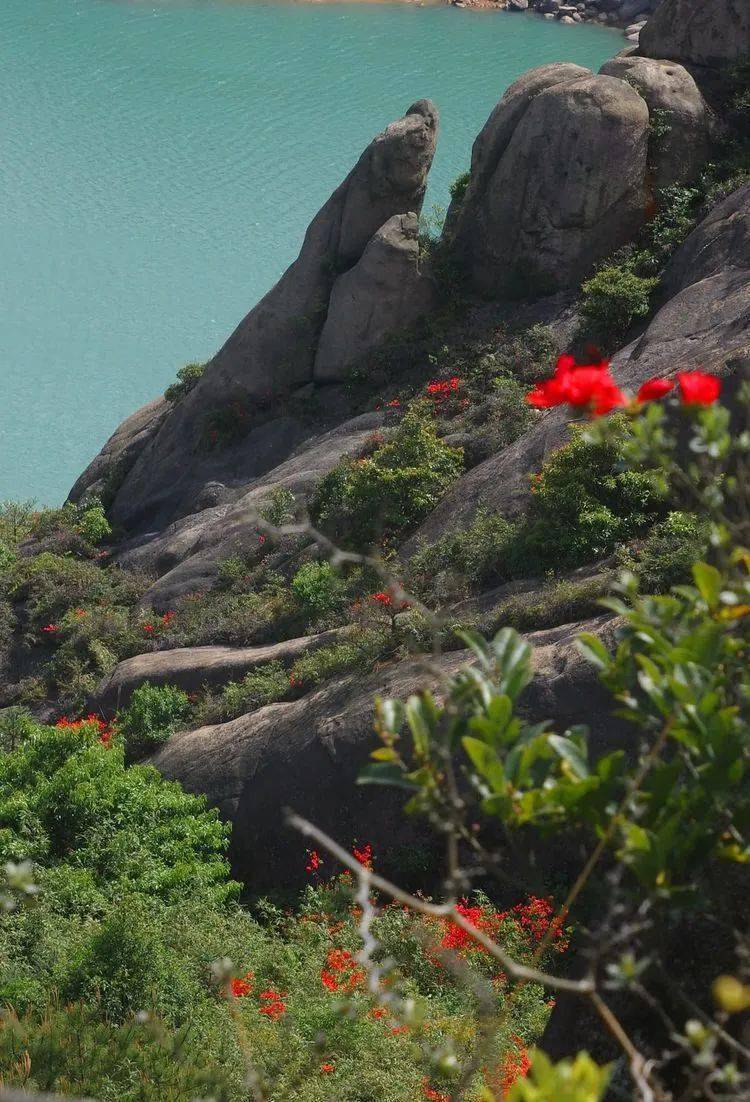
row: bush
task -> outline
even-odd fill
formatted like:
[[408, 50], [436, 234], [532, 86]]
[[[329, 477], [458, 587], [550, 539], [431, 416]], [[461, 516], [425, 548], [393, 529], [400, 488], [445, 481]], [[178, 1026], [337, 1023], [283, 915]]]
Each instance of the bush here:
[[260, 516], [269, 524], [278, 528], [293, 522], [295, 518], [296, 504], [295, 494], [286, 487], [278, 486], [272, 491], [267, 500], [264, 501], [259, 509]]
[[618, 340], [623, 337], [635, 319], [647, 316], [650, 310], [651, 295], [658, 283], [657, 279], [638, 275], [628, 262], [618, 265], [610, 264], [603, 267], [589, 280], [583, 284], [579, 304], [581, 314], [589, 328], [591, 336], [608, 348], [615, 346]]
[[500, 514], [481, 509], [467, 528], [459, 528], [447, 533], [432, 546], [421, 548], [410, 560], [407, 569], [408, 584], [422, 595], [434, 594], [442, 599], [461, 596], [469, 591], [479, 589], [508, 575], [504, 560], [515, 535], [515, 526]]
[[95, 546], [112, 534], [112, 530], [101, 504], [97, 503], [83, 509], [76, 526], [79, 533], [86, 542]]
[[624, 418], [610, 418], [611, 436], [606, 440], [588, 440], [586, 432], [574, 427], [571, 440], [547, 459], [538, 475], [533, 477], [531, 508], [508, 552], [507, 563], [509, 576], [523, 577], [553, 569], [573, 567], [610, 554], [622, 543], [638, 535], [662, 516], [666, 510], [663, 490], [655, 473], [626, 469], [623, 460], [623, 447], [629, 430]]
[[272, 661], [258, 666], [248, 672], [241, 681], [229, 682], [218, 695], [210, 694], [196, 707], [195, 718], [200, 724], [227, 721], [284, 698], [290, 691], [289, 676], [280, 662]]
[[206, 364], [191, 362], [181, 368], [177, 372], [177, 381], [169, 385], [164, 393], [165, 399], [174, 404], [182, 400], [195, 386], [203, 375]]
[[638, 577], [641, 589], [648, 593], [664, 593], [674, 585], [690, 580], [692, 564], [705, 556], [709, 543], [709, 535], [706, 523], [694, 514], [681, 512], [670, 512], [665, 519], [657, 523], [642, 543], [634, 549], [623, 552], [621, 557], [622, 565], [633, 571]]
[[309, 688], [317, 685], [333, 676], [359, 670], [369, 673], [376, 656], [387, 646], [387, 635], [376, 629], [358, 631], [357, 643], [339, 643], [317, 648], [299, 658], [292, 667], [290, 675], [290, 683], [294, 686]]
[[190, 704], [187, 694], [179, 688], [169, 685], [154, 685], [146, 682], [134, 690], [128, 706], [117, 713], [117, 729], [124, 739], [128, 755], [132, 758], [143, 757], [168, 740], [176, 728], [187, 716], [190, 710]]
[[415, 407], [409, 410], [391, 438], [366, 458], [346, 459], [321, 480], [311, 506], [311, 513], [315, 522], [342, 545], [367, 550], [381, 542], [392, 543], [402, 538], [433, 510], [447, 489], [460, 475], [462, 468], [462, 451], [446, 444], [438, 438], [434, 424], [420, 408]]
[[462, 203], [471, 178], [470, 172], [466, 171], [458, 176], [451, 184], [449, 189], [451, 200], [457, 203]]
[[328, 561], [307, 563], [300, 567], [292, 579], [291, 589], [307, 617], [312, 620], [317, 620], [341, 608], [345, 599], [345, 586], [340, 575]]

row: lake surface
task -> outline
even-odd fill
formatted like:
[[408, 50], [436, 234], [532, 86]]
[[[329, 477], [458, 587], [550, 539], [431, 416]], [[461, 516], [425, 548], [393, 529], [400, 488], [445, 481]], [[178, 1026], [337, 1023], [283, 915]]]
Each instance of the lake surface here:
[[184, 362], [208, 357], [296, 255], [309, 220], [350, 169], [370, 138], [421, 96], [435, 99], [441, 111], [441, 133], [427, 204], [446, 204], [449, 182], [468, 167], [472, 140], [508, 84], [531, 66], [568, 59], [595, 68], [624, 45], [620, 34], [595, 26], [564, 26], [531, 16], [393, 4], [303, 4], [221, 0], [0, 0], [0, 470], [0, 498], [35, 498], [46, 504], [60, 503], [75, 478], [123, 417], [164, 389]]

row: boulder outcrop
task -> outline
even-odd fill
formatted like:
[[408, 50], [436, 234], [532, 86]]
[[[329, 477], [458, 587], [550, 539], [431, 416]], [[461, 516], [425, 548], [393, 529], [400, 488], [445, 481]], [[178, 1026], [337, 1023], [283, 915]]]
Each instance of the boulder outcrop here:
[[[409, 849], [434, 844], [424, 823], [402, 815], [403, 793], [357, 786], [356, 777], [376, 745], [373, 729], [373, 695], [403, 697], [435, 677], [421, 663], [410, 660], [365, 677], [347, 677], [295, 702], [270, 705], [231, 722], [176, 734], [152, 761], [165, 776], [178, 780], [190, 791], [204, 794], [233, 825], [231, 857], [235, 873], [260, 892], [303, 880], [305, 843], [283, 829], [283, 809], [288, 805], [346, 844], [353, 838], [368, 838], [379, 855], [379, 867], [408, 863]], [[579, 631], [592, 630], [609, 640], [614, 621], [602, 618], [529, 635], [529, 641], [535, 646], [534, 677], [522, 700], [523, 711], [532, 719], [555, 718], [561, 729], [573, 723], [588, 723], [592, 729], [597, 753], [626, 737], [626, 728], [609, 717], [608, 698], [593, 669], [580, 657], [572, 644]], [[470, 659], [469, 651], [445, 655], [440, 661], [441, 674], [449, 675]], [[398, 835], [394, 836], [393, 823], [398, 822]]]
[[750, 6], [746, 0], [663, 0], [640, 33], [638, 53], [651, 58], [667, 58], [687, 65], [715, 67], [750, 55]]
[[343, 381], [352, 367], [399, 332], [406, 331], [437, 306], [438, 296], [435, 281], [421, 268], [417, 217], [413, 212], [393, 216], [373, 235], [358, 262], [336, 280], [331, 291], [326, 320], [318, 342], [314, 366], [315, 382]]
[[[116, 522], [134, 531], [160, 527], [191, 510], [207, 482], [251, 483], [252, 479], [282, 461], [304, 439], [304, 431], [296, 421], [273, 415], [273, 400], [311, 382], [318, 341], [327, 315], [331, 292], [340, 275], [357, 264], [373, 236], [394, 216], [420, 212], [438, 133], [438, 112], [430, 101], [420, 100], [369, 144], [357, 164], [312, 221], [298, 257], [278, 282], [249, 313], [206, 368], [198, 384], [180, 403], [168, 410], [153, 431], [123, 452], [122, 429], [104, 446], [107, 454], [94, 460], [97, 470], [119, 463], [123, 479], [110, 511]], [[245, 411], [269, 407], [268, 419], [248, 431], [236, 448], [230, 448], [219, 458], [199, 452], [206, 412], [229, 408], [239, 401]], [[399, 318], [390, 326], [383, 306], [379, 309], [378, 326], [383, 332], [403, 324], [405, 304], [398, 300]]]
[[337, 630], [263, 646], [247, 647], [213, 646], [189, 647], [144, 653], [120, 662], [98, 687], [90, 704], [94, 709], [107, 715], [127, 706], [134, 691], [146, 682], [156, 685], [174, 685], [188, 692], [197, 691], [206, 686], [213, 688], [241, 678], [250, 670], [264, 663], [275, 661], [291, 663], [303, 654], [334, 641], [339, 636]]
[[682, 183], [695, 178], [708, 156], [710, 135], [710, 112], [700, 91], [693, 78], [684, 67], [674, 62], [634, 56], [617, 56], [604, 64], [599, 73], [627, 81], [642, 95], [647, 104], [652, 125], [650, 157], [656, 189]]
[[645, 101], [635, 90], [609, 76], [597, 76], [574, 65], [551, 65], [530, 71], [508, 89], [474, 144], [470, 179], [459, 213], [451, 212], [453, 250], [477, 292], [494, 297], [546, 294], [576, 284], [598, 261], [632, 238], [645, 220], [648, 196], [646, 183], [649, 112]]

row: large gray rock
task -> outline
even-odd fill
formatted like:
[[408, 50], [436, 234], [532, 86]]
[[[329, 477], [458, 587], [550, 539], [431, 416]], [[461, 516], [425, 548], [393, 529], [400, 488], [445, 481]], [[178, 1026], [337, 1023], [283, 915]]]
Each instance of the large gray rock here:
[[[358, 162], [310, 224], [298, 259], [242, 322], [207, 367], [197, 386], [162, 420], [157, 432], [144, 442], [113, 504], [112, 518], [128, 530], [157, 528], [192, 509], [206, 482], [245, 483], [282, 461], [304, 438], [299, 423], [274, 414], [274, 400], [311, 381], [316, 349], [336, 276], [356, 264], [373, 235], [394, 215], [420, 211], [437, 139], [438, 119], [436, 107], [424, 99], [413, 105], [403, 117], [390, 125], [370, 143]], [[217, 456], [201, 453], [200, 446], [207, 411], [227, 409], [239, 402], [254, 428], [234, 447]], [[256, 412], [268, 408], [267, 417], [260, 423]]]
[[[708, 108], [693, 78], [683, 66], [673, 62], [633, 56], [624, 57], [618, 56], [607, 61], [600, 70], [601, 74], [619, 78], [626, 81], [642, 95], [647, 104], [652, 125], [652, 143], [650, 158], [654, 174], [654, 185], [659, 188], [694, 179], [708, 156], [710, 133], [710, 116]], [[658, 131], [667, 130], [653, 138], [655, 121], [659, 123]]]
[[155, 435], [171, 407], [164, 398], [160, 397], [148, 403], [133, 413], [120, 424], [101, 450], [79, 477], [70, 492], [69, 499], [76, 503], [88, 494], [101, 495], [106, 489], [108, 481], [117, 476], [123, 479], [129, 468], [146, 445]]
[[[234, 872], [256, 893], [303, 880], [305, 841], [283, 830], [283, 809], [291, 806], [348, 846], [354, 838], [371, 842], [378, 857], [378, 869], [387, 869], [390, 859], [403, 865], [416, 845], [423, 853], [427, 836], [424, 822], [402, 814], [403, 794], [388, 789], [356, 786], [356, 777], [377, 744], [373, 731], [373, 697], [377, 695], [405, 697], [420, 686], [435, 683], [435, 662], [429, 668], [410, 660], [380, 670], [366, 678], [350, 677], [329, 685], [294, 702], [271, 705], [234, 721], [174, 735], [152, 761], [165, 776], [179, 781], [191, 792], [203, 794], [232, 824], [231, 856]], [[609, 717], [609, 700], [594, 671], [576, 652], [572, 642], [581, 630], [593, 630], [610, 640], [613, 621], [603, 618], [578, 625], [569, 625], [528, 636], [535, 647], [535, 677], [521, 701], [524, 712], [533, 719], [554, 718], [560, 729], [578, 722], [591, 724], [596, 754], [624, 738], [622, 725]], [[456, 652], [439, 659], [440, 672], [449, 675], [470, 659], [469, 652]]]
[[747, 0], [663, 0], [640, 33], [639, 52], [648, 57], [669, 59], [696, 66], [718, 66], [750, 55], [750, 5]]
[[644, 222], [647, 202], [646, 180], [649, 115], [645, 100], [623, 82], [569, 65], [552, 65], [531, 71], [510, 87], [477, 139], [472, 156], [471, 179], [454, 225], [453, 248], [477, 291], [495, 297], [549, 292], [576, 284], [598, 261], [632, 238]]
[[318, 343], [313, 376], [318, 383], [345, 380], [352, 367], [394, 335], [407, 330], [437, 306], [438, 296], [435, 281], [421, 269], [418, 236], [418, 219], [414, 213], [393, 215], [370, 240], [361, 258], [350, 270], [337, 279], [331, 292], [326, 320]]
[[91, 701], [92, 707], [106, 714], [127, 706], [135, 689], [147, 682], [156, 685], [175, 685], [186, 691], [196, 691], [205, 686], [213, 688], [241, 678], [249, 671], [266, 662], [279, 661], [285, 664], [293, 662], [303, 654], [334, 641], [340, 634], [334, 630], [314, 636], [307, 636], [265, 646], [247, 647], [212, 646], [191, 647], [140, 654], [119, 663], [109, 676], [100, 683]]

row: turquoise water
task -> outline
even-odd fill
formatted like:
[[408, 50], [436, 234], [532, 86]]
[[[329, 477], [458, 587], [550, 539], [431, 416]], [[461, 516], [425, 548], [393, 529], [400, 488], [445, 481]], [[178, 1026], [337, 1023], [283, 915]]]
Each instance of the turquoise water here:
[[563, 26], [532, 17], [404, 5], [306, 5], [218, 0], [0, 0], [0, 435], [0, 496], [59, 503], [80, 471], [123, 417], [164, 388], [184, 361], [207, 358], [295, 256], [307, 224], [373, 135], [420, 97], [433, 97], [441, 111], [442, 129], [428, 203], [445, 203], [450, 181], [467, 167], [473, 138], [507, 85], [528, 67], [563, 58], [595, 68], [623, 45], [620, 35], [596, 26]]

